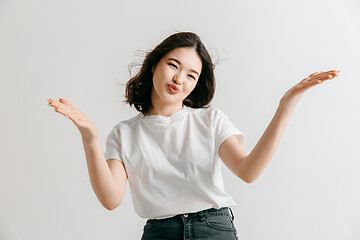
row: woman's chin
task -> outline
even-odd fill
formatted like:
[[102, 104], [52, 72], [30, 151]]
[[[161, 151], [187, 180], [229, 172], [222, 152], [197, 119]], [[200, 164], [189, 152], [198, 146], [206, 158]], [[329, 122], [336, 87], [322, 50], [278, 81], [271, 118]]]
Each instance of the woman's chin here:
[[167, 94], [163, 99], [163, 101], [167, 103], [167, 104], [174, 105], [179, 104], [180, 101], [181, 103], [183, 99], [182, 99], [178, 96], [180, 95], [176, 96], [170, 94]]

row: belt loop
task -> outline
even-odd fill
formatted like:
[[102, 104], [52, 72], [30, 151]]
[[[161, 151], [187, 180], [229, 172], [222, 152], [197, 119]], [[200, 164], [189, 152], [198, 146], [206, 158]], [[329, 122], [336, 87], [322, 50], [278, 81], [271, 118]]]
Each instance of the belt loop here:
[[229, 208], [229, 209], [231, 213], [232, 220], [234, 220], [234, 216], [232, 211], [230, 207]]

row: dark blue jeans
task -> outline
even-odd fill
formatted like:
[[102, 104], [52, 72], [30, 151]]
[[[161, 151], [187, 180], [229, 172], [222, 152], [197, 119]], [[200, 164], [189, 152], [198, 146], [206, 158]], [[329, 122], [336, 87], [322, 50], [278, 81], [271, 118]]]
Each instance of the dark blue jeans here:
[[208, 240], [238, 240], [237, 231], [234, 225], [234, 216], [231, 209], [228, 207], [224, 207], [220, 209], [211, 208], [194, 213], [180, 214], [170, 218], [162, 219], [148, 219], [143, 229], [143, 234], [141, 240]]

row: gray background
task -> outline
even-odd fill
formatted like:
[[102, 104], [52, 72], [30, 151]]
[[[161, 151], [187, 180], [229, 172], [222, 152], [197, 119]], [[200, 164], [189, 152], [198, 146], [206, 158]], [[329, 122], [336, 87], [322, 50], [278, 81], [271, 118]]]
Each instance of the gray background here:
[[360, 4], [358, 0], [242, 1], [87, 1], [83, 0], [49, 1], [2, 1], [0, 3], [0, 102], [1, 106], [0, 239], [8, 240], [71, 239], [140, 239], [145, 220], [135, 215], [128, 183], [123, 203], [113, 211], [106, 210], [97, 199], [91, 187], [80, 133], [72, 122], [47, 106], [47, 98], [63, 97], [86, 114], [99, 131], [101, 144], [104, 152], [106, 136], [114, 125], [139, 113], [124, 103], [124, 87], [119, 85], [129, 79], [128, 64], [138, 60], [137, 50], [145, 51], [153, 48], [169, 35], [178, 31], [192, 31], [198, 34], [215, 60], [220, 61], [215, 70], [217, 85], [213, 106], [221, 109], [246, 136], [244, 146], [250, 153], [269, 124], [284, 93], [307, 76], [316, 71], [341, 70], [340, 76], [308, 90], [298, 104], [289, 121], [273, 159], [258, 180], [249, 185], [237, 178], [223, 164], [223, 175], [226, 189], [239, 206], [233, 208], [236, 226], [241, 240], [360, 239], [359, 142], [360, 134], [359, 121], [360, 85], [359, 80]]

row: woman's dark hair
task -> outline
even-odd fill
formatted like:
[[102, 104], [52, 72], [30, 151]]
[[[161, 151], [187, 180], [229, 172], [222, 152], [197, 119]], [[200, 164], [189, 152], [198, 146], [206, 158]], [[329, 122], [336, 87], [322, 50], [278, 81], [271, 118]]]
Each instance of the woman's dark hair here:
[[151, 93], [153, 85], [152, 78], [153, 77], [152, 68], [156, 66], [163, 56], [174, 49], [180, 47], [189, 47], [195, 49], [202, 61], [202, 69], [196, 86], [193, 90], [183, 101], [184, 105], [194, 108], [208, 108], [208, 105], [213, 98], [215, 92], [216, 82], [215, 84], [214, 71], [215, 67], [208, 52], [198, 36], [194, 33], [190, 32], [180, 32], [171, 35], [164, 40], [150, 52], [147, 52], [141, 67], [137, 74], [126, 83], [125, 96], [125, 103], [128, 103], [131, 107], [134, 103], [135, 108], [144, 114], [148, 113], [151, 106]]

